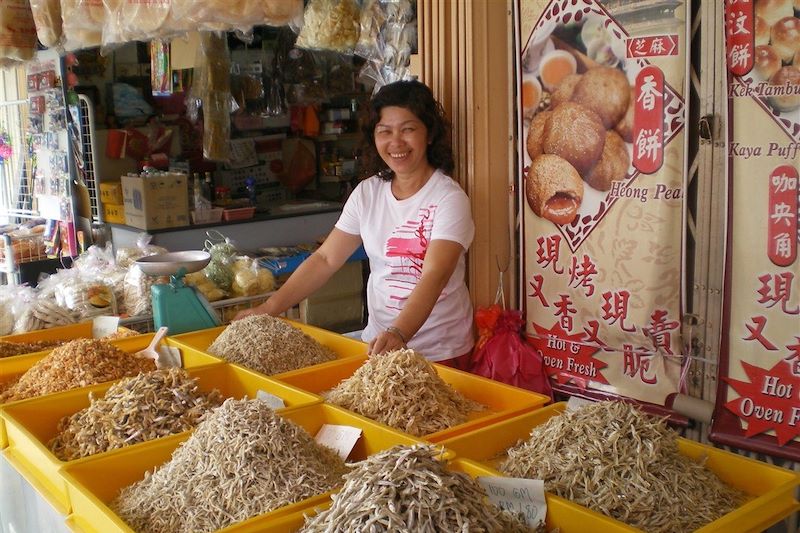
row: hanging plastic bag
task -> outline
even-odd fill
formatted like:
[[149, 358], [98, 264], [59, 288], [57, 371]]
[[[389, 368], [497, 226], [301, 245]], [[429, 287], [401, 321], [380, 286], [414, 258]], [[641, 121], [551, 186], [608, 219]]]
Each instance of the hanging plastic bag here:
[[296, 42], [296, 47], [335, 51], [342, 53], [352, 53], [358, 41], [360, 29], [360, 12], [358, 4], [353, 0], [311, 0], [305, 10], [302, 28]]
[[237, 250], [233, 243], [226, 237], [220, 233], [214, 230], [207, 231], [208, 238], [205, 242], [205, 250], [211, 254], [211, 260], [208, 265], [203, 271], [208, 278], [218, 287], [224, 291], [229, 292], [232, 286], [234, 275], [232, 266], [235, 260]]
[[486, 308], [479, 308], [476, 312], [476, 321], [480, 337], [473, 352], [471, 372], [498, 381], [537, 392], [549, 396], [552, 402], [552, 390], [545, 371], [542, 357], [534, 348], [522, 338], [521, 331], [524, 324], [521, 312], [516, 310], [504, 310], [496, 304]]
[[475, 314], [476, 325], [479, 333], [479, 338], [472, 354], [471, 372], [498, 381], [546, 395], [553, 401], [553, 395], [542, 357], [533, 346], [524, 340], [522, 333], [524, 322], [521, 311], [505, 309], [506, 303], [503, 287], [504, 270], [498, 265], [500, 274], [495, 303], [487, 308], [479, 308]]

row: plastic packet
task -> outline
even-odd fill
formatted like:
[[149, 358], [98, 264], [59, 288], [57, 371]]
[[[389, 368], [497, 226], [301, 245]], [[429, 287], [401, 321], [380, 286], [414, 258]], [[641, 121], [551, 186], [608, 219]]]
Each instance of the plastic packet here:
[[297, 39], [296, 46], [302, 48], [329, 50], [345, 53], [353, 53], [359, 38], [360, 26], [360, 10], [355, 0], [310, 0], [304, 12], [303, 26]]
[[[203, 113], [203, 154], [206, 159], [217, 161], [227, 161], [231, 158], [229, 145], [231, 122], [230, 115], [233, 108], [230, 81], [231, 64], [226, 35], [209, 32], [202, 32], [196, 62], [199, 69], [199, 78], [193, 85], [193, 97], [200, 100]], [[198, 90], [194, 91], [195, 85]]]
[[63, 33], [62, 22], [61, 7], [60, 0], [31, 0], [30, 5], [36, 28], [37, 36], [42, 45], [51, 48], [61, 46]]
[[302, 24], [304, 10], [303, 9], [303, 0], [262, 0], [261, 4], [264, 17], [263, 24], [274, 26], [281, 26], [288, 25], [294, 29], [298, 30]]
[[31, 300], [20, 306], [20, 311], [15, 322], [14, 333], [21, 333], [77, 323], [81, 317], [78, 314], [60, 305], [53, 299], [51, 295], [44, 292], [37, 292]]
[[232, 294], [237, 297], [246, 296], [251, 296], [272, 291], [275, 286], [275, 280], [273, 275], [269, 270], [259, 267], [258, 262], [249, 257], [241, 256], [233, 264], [233, 278], [231, 290]]
[[218, 287], [227, 292], [231, 290], [233, 279], [233, 272], [232, 265], [235, 259], [237, 250], [233, 243], [226, 237], [220, 233], [214, 230], [207, 232], [208, 239], [205, 242], [205, 250], [211, 254], [211, 260], [203, 271], [208, 278]]
[[159, 254], [167, 253], [167, 249], [159, 246], [150, 244], [153, 235], [143, 232], [137, 235], [136, 246], [119, 248], [116, 254], [116, 260], [118, 267], [126, 269], [130, 267], [137, 260], [142, 257]]
[[0, 287], [0, 336], [12, 334], [15, 329], [15, 325], [19, 316], [21, 316], [23, 312], [35, 299], [36, 290], [26, 285], [17, 286], [4, 285]]
[[206, 275], [203, 271], [186, 274], [184, 277], [184, 282], [198, 290], [209, 302], [217, 301], [227, 297], [227, 293], [215, 285]]
[[106, 28], [107, 21], [113, 22], [113, 18], [109, 14], [116, 8], [117, 0], [66, 0], [61, 0], [62, 30], [63, 30], [64, 46], [66, 50], [74, 50], [102, 45], [103, 39], [103, 33], [112, 30], [112, 28]]
[[159, 282], [159, 278], [147, 275], [143, 272], [139, 266], [133, 265], [128, 270], [124, 278], [124, 306], [127, 313], [131, 316], [148, 315], [152, 313], [151, 296], [151, 286]]
[[36, 28], [32, 12], [28, 0], [3, 0], [0, 4], [0, 28], [3, 28], [3, 37], [0, 41], [0, 59], [9, 64], [28, 60], [33, 58], [37, 46], [36, 39]]

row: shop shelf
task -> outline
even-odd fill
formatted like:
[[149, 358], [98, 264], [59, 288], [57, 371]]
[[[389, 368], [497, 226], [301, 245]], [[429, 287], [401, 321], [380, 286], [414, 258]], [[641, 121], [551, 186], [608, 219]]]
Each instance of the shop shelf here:
[[[143, 478], [145, 473], [169, 460], [173, 450], [189, 436], [184, 434], [140, 445], [137, 449], [124, 449], [76, 461], [61, 470], [66, 481], [73, 512], [66, 523], [86, 533], [132, 532], [123, 520], [107, 506], [118, 494], [121, 489]], [[332, 424], [353, 426], [362, 429], [362, 437], [351, 452], [349, 461], [357, 461], [396, 445], [412, 445], [422, 442], [398, 431], [391, 430], [369, 420], [330, 405], [316, 404], [311, 406], [288, 408], [281, 415], [305, 428], [311, 435], [315, 435], [324, 424]], [[275, 518], [314, 507], [329, 500], [330, 493], [325, 493], [230, 526], [222, 530], [226, 533], [252, 531], [263, 531]], [[450, 458], [451, 454], [444, 452], [444, 458]]]
[[[434, 367], [441, 378], [464, 396], [486, 406], [486, 410], [471, 413], [467, 422], [423, 437], [426, 441], [438, 443], [445, 439], [486, 426], [522, 413], [540, 408], [549, 401], [549, 397], [435, 363]], [[273, 376], [274, 378], [296, 387], [319, 395], [331, 389], [354, 374], [356, 370], [364, 364], [366, 357], [358, 357], [323, 365], [319, 365]]]
[[[23, 374], [39, 361], [49, 354], [49, 350], [30, 354], [4, 358], [0, 358], [0, 391], [7, 384]], [[133, 353], [143, 349], [148, 346], [154, 334], [152, 333], [111, 340], [109, 342], [127, 353]], [[222, 360], [200, 352], [188, 352], [183, 354], [183, 368], [192, 368], [212, 364], [218, 364]], [[0, 449], [4, 449], [8, 445], [4, 421], [0, 416]], [[9, 402], [5, 404], [0, 404], [0, 408], [15, 404], [17, 402]]]
[[227, 221], [244, 220], [248, 219], [253, 218], [255, 211], [255, 207], [243, 207], [241, 208], [233, 208], [225, 209], [222, 216], [223, 220]]
[[[795, 498], [794, 491], [800, 483], [800, 476], [791, 471], [679, 437], [678, 444], [680, 452], [694, 459], [706, 458], [706, 467], [713, 471], [722, 481], [750, 495], [753, 498], [736, 510], [697, 530], [704, 533], [733, 531], [742, 532], [760, 532], [800, 509], [800, 505]], [[493, 468], [497, 467], [507, 449], [529, 436], [531, 429], [564, 412], [567, 403], [561, 402], [537, 411], [524, 414], [507, 420], [489, 428], [484, 428], [441, 441], [442, 445], [454, 452], [456, 456], [474, 460]], [[587, 530], [585, 529], [562, 529], [563, 533]], [[616, 524], [621, 522], [606, 518]]]
[[[322, 345], [327, 347], [333, 351], [338, 359], [344, 359], [364, 355], [367, 351], [367, 344], [357, 340], [313, 326], [287, 319], [282, 319], [292, 326], [299, 329]], [[223, 326], [169, 337], [168, 343], [183, 350], [187, 353], [201, 353], [213, 357], [207, 351], [209, 347], [224, 330], [226, 326]], [[332, 364], [333, 362], [321, 364], [324, 365]], [[216, 359], [223, 360], [221, 357]]]
[[[84, 389], [69, 391], [14, 403], [0, 409], [0, 415], [5, 421], [9, 448], [5, 449], [6, 457], [11, 459], [20, 473], [62, 514], [67, 514], [70, 509], [66, 485], [59, 472], [61, 468], [75, 461], [60, 461], [47, 447], [47, 442], [57, 435], [58, 422], [64, 417], [74, 414], [90, 404], [89, 393], [101, 398], [113, 383], [109, 382]], [[226, 398], [255, 398], [260, 390], [283, 399], [287, 408], [316, 404], [320, 401], [316, 396], [299, 390], [250, 371], [222, 363], [216, 365], [187, 369], [190, 375], [198, 379], [199, 389], [208, 392], [216, 388]], [[139, 443], [131, 446], [142, 446], [147, 443]]]

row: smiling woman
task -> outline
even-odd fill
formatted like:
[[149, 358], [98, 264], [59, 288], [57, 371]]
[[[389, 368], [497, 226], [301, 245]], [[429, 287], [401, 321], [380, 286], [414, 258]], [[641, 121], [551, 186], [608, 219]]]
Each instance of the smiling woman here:
[[363, 127], [364, 139], [365, 178], [351, 195], [335, 228], [323, 244], [267, 302], [237, 318], [255, 313], [279, 314], [321, 286], [362, 243], [369, 258], [371, 272], [367, 287], [369, 320], [362, 337], [369, 345], [370, 354], [376, 354], [408, 347], [435, 361], [458, 366], [468, 357], [473, 345], [471, 301], [465, 284], [465, 255], [475, 234], [468, 197], [456, 182], [449, 177], [454, 165], [447, 120], [429, 88], [417, 81], [403, 81], [384, 86], [370, 102]]

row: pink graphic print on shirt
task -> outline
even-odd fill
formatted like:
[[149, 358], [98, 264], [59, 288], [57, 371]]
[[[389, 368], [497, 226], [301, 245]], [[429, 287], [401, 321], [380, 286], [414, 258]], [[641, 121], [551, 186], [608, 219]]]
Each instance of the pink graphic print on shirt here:
[[416, 220], [409, 220], [394, 229], [386, 243], [386, 255], [391, 274], [386, 280], [389, 284], [390, 294], [390, 299], [398, 304], [387, 306], [391, 309], [401, 310], [403, 305], [421, 277], [423, 264], [430, 238], [436, 206], [432, 205], [427, 208], [420, 208]]

